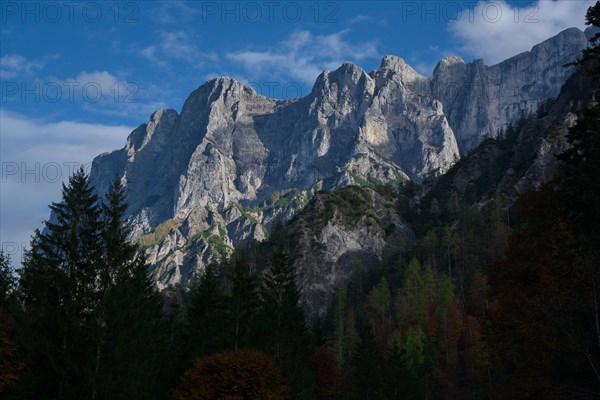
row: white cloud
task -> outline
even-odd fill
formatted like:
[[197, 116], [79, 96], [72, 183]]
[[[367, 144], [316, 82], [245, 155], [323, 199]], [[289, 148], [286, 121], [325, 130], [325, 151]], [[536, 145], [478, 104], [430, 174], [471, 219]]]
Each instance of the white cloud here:
[[0, 79], [4, 80], [11, 79], [21, 76], [28, 76], [34, 74], [40, 70], [45, 66], [45, 62], [40, 60], [29, 60], [24, 56], [16, 54], [8, 55], [0, 57]]
[[179, 30], [180, 31], [159, 31], [156, 43], [138, 50], [138, 54], [155, 65], [162, 68], [168, 68], [172, 67], [174, 61], [184, 62], [193, 67], [198, 67], [203, 66], [209, 61], [215, 62], [218, 58], [216, 53], [207, 51], [201, 51], [192, 38], [187, 32]]
[[[78, 104], [85, 110], [101, 114], [120, 117], [131, 116], [144, 119], [155, 110], [166, 106], [161, 102], [156, 101], [158, 91], [154, 83], [141, 83], [123, 78], [128, 73], [119, 73], [120, 77], [106, 70], [82, 71], [75, 76], [63, 77], [49, 76], [42, 73], [48, 63], [59, 58], [59, 54], [52, 54], [36, 59], [30, 59], [18, 54], [0, 56], [0, 78], [6, 86], [3, 92], [2, 101], [7, 104], [30, 100], [40, 103]], [[164, 89], [159, 92], [164, 93]]]
[[519, 53], [530, 50], [533, 46], [557, 34], [562, 30], [572, 27], [585, 28], [584, 19], [587, 8], [595, 3], [591, 0], [566, 1], [562, 0], [539, 0], [534, 4], [521, 8], [511, 6], [504, 1], [480, 1], [473, 9], [465, 10], [457, 20], [449, 22], [448, 29], [458, 40], [461, 44], [461, 50], [470, 55], [477, 58], [483, 58], [486, 64], [495, 64]]
[[[119, 102], [121, 97], [127, 96], [123, 92], [129, 87], [130, 83], [124, 80], [119, 79], [108, 71], [93, 71], [91, 72], [83, 71], [73, 78], [67, 78], [64, 82], [75, 82], [80, 90], [73, 91], [79, 94], [87, 100], [92, 102], [99, 101], [104, 103], [109, 102]], [[84, 91], [83, 88], [89, 88]]]
[[127, 136], [133, 128], [129, 126], [92, 124], [70, 121], [64, 121], [53, 123], [33, 120], [22, 115], [0, 110], [0, 121], [1, 143], [0, 154], [2, 174], [0, 178], [0, 240], [7, 251], [13, 252], [16, 245], [18, 249], [12, 256], [15, 265], [20, 264], [22, 247], [29, 244], [29, 238], [35, 228], [41, 228], [41, 222], [49, 217], [48, 203], [60, 200], [61, 182], [66, 181], [70, 173], [80, 165], [86, 166], [88, 170], [92, 159], [100, 153], [123, 147]]
[[245, 71], [245, 75], [254, 80], [262, 78], [276, 80], [286, 77], [298, 80], [305, 84], [312, 84], [318, 75], [325, 69], [332, 69], [336, 68], [345, 61], [357, 62], [369, 58], [378, 58], [377, 41], [371, 41], [352, 43], [344, 38], [348, 30], [342, 31], [328, 35], [313, 35], [310, 31], [300, 30], [290, 34], [287, 39], [267, 49], [258, 51], [254, 50], [240, 50], [227, 53], [226, 57], [233, 61], [241, 63]]
[[194, 21], [202, 12], [186, 3], [185, 1], [181, 1], [169, 0], [171, 1], [156, 2], [157, 7], [148, 9], [148, 16], [159, 23], [165, 25], [175, 25], [180, 26], [182, 22], [186, 23]]
[[156, 62], [157, 58], [156, 57], [156, 49], [157, 49], [155, 45], [151, 45], [140, 50], [139, 53], [142, 57], [150, 61], [155, 62]]
[[107, 71], [82, 71], [77, 76], [64, 79], [58, 79], [52, 80], [59, 84], [63, 92], [62, 100], [79, 101], [84, 109], [106, 115], [123, 116], [131, 116], [144, 119], [158, 108], [164, 107], [164, 103], [155, 101], [156, 88], [154, 84], [142, 84], [118, 77]]
[[360, 14], [355, 17], [351, 18], [345, 22], [349, 25], [352, 25], [363, 22], [368, 23], [378, 22], [374, 17], [366, 14]]

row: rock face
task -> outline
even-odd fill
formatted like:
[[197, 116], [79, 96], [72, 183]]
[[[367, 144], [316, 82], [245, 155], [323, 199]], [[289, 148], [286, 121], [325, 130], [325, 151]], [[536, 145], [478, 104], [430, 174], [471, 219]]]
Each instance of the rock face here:
[[[524, 53], [489, 68], [480, 60], [467, 64], [455, 57], [446, 58], [439, 63], [431, 78], [421, 76], [397, 56], [385, 56], [379, 68], [369, 73], [348, 62], [336, 70], [321, 73], [308, 97], [289, 100], [267, 99], [240, 82], [227, 78], [213, 79], [192, 92], [179, 113], [173, 110], [157, 110], [149, 120], [131, 133], [124, 148], [98, 157], [92, 162], [91, 181], [102, 194], [116, 175], [125, 183], [130, 205], [128, 211], [134, 239], [138, 239], [145, 249], [155, 277], [161, 287], [185, 281], [212, 259], [227, 256], [233, 247], [251, 240], [263, 240], [268, 234], [267, 227], [278, 218], [287, 219], [303, 207], [316, 191], [372, 182], [420, 181], [445, 172], [467, 151], [508, 123], [535, 109], [539, 101], [556, 96], [571, 70], [562, 65], [574, 59], [587, 44], [586, 34], [577, 29], [569, 29]], [[322, 233], [325, 246], [351, 247], [367, 236], [377, 239], [368, 232], [340, 233], [341, 225], [333, 224]], [[362, 247], [378, 247], [363, 242]]]
[[415, 202], [427, 201], [426, 196], [444, 196], [457, 195], [459, 202], [469, 204], [477, 203], [481, 206], [499, 199], [512, 207], [519, 196], [528, 190], [539, 187], [555, 178], [561, 166], [559, 155], [565, 152], [570, 146], [568, 136], [570, 130], [589, 106], [595, 103], [594, 94], [598, 84], [581, 69], [571, 75], [563, 86], [557, 98], [547, 102], [533, 117], [517, 122], [500, 140], [486, 139], [473, 151], [464, 157], [451, 169], [444, 176], [420, 186], [414, 198]]
[[318, 316], [324, 318], [332, 302], [335, 291], [340, 285], [357, 276], [357, 266], [376, 265], [382, 261], [384, 249], [391, 246], [414, 245], [415, 236], [411, 229], [398, 214], [396, 200], [387, 199], [372, 189], [352, 186], [333, 192], [318, 192], [300, 214], [292, 220], [288, 227], [291, 234], [290, 242], [295, 243], [294, 266], [297, 274], [302, 300], [307, 315], [312, 318]]
[[482, 59], [469, 64], [456, 57], [448, 57], [439, 63], [434, 72], [432, 82], [434, 96], [442, 101], [447, 118], [456, 136], [462, 154], [473, 148], [486, 136], [495, 137], [499, 129], [505, 128], [508, 123], [519, 118], [521, 114], [527, 115], [535, 112], [541, 100], [556, 97], [561, 87], [572, 72], [572, 68], [565, 68], [564, 65], [575, 60], [581, 51], [587, 47], [588, 39], [585, 33], [576, 28], [571, 28], [533, 47], [530, 52], [525, 52], [493, 66], [485, 66]]

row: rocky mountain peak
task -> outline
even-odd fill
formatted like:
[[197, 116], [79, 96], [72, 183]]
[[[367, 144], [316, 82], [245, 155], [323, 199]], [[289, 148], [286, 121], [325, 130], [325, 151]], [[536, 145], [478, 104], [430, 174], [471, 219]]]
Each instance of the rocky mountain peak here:
[[382, 58], [382, 60], [380, 64], [380, 68], [384, 68], [388, 69], [399, 70], [403, 68], [403, 67], [407, 65], [404, 60], [404, 59], [398, 56], [392, 55], [387, 55]]
[[374, 92], [375, 84], [373, 80], [364, 70], [352, 63], [344, 63], [339, 68], [334, 71], [325, 71], [318, 77], [311, 93], [311, 107], [312, 112], [316, 112], [322, 118], [326, 119], [337, 114], [335, 125], [339, 125], [350, 115], [362, 112], [357, 107], [364, 111], [364, 108], [368, 106]]
[[186, 102], [190, 101], [195, 102], [199, 101], [206, 104], [213, 102], [218, 99], [229, 99], [238, 100], [244, 98], [259, 96], [263, 97], [250, 87], [239, 81], [229, 77], [218, 77], [210, 80], [191, 93]]
[[334, 71], [325, 71], [318, 76], [313, 89], [320, 91], [324, 88], [329, 88], [333, 85], [339, 88], [348, 88], [355, 87], [370, 79], [366, 72], [355, 64], [353, 63], [347, 62], [342, 64], [339, 68]]
[[418, 80], [426, 79], [418, 73], [400, 57], [391, 55], [387, 55], [382, 60], [379, 68], [371, 72], [371, 76], [375, 77], [378, 81], [392, 79], [396, 79], [408, 83]]
[[530, 53], [535, 57], [545, 61], [548, 57], [552, 56], [557, 59], [561, 59], [570, 54], [573, 48], [583, 48], [587, 47], [588, 41], [586, 34], [577, 28], [570, 28], [561, 32], [555, 36], [544, 41], [536, 45], [531, 49]]
[[434, 70], [433, 75], [435, 76], [443, 73], [447, 73], [447, 71], [456, 70], [456, 68], [463, 68], [466, 64], [461, 58], [457, 56], [452, 55], [444, 57], [441, 61], [439, 61]]
[[359, 67], [355, 64], [351, 62], [344, 62], [338, 69], [334, 71], [334, 73], [347, 74], [356, 75], [360, 75], [365, 72]]
[[446, 65], [461, 64], [465, 64], [464, 60], [457, 56], [452, 55], [444, 57], [440, 62], [439, 65]]
[[157, 150], [164, 145], [168, 145], [167, 141], [169, 136], [172, 132], [172, 128], [180, 116], [174, 109], [157, 109], [150, 117], [148, 122], [140, 126], [129, 135], [126, 147], [128, 155], [132, 157], [146, 146], [150, 144]]
[[541, 100], [556, 97], [561, 87], [574, 69], [563, 67], [578, 57], [580, 53], [588, 44], [585, 34], [577, 28], [570, 28], [524, 52], [492, 66], [486, 66], [483, 60], [476, 60], [468, 64], [457, 62], [440, 62], [434, 72], [431, 82], [433, 96], [441, 101], [449, 123], [456, 136], [462, 154], [477, 146], [483, 137], [494, 137], [511, 122], [516, 120], [523, 114], [535, 113]]

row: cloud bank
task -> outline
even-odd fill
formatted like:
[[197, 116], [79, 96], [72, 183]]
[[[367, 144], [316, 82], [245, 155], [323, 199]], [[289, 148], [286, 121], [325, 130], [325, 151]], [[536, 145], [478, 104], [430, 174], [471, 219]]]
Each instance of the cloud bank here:
[[450, 21], [448, 25], [449, 32], [457, 39], [461, 51], [476, 58], [483, 58], [488, 65], [497, 63], [520, 53], [531, 49], [534, 45], [547, 39], [570, 27], [585, 28], [584, 17], [588, 7], [594, 4], [594, 1], [588, 0], [567, 1], [563, 0], [540, 0], [529, 6], [520, 8], [512, 6], [502, 1], [481, 1], [472, 9], [463, 11], [461, 15], [454, 21]]
[[133, 128], [129, 126], [93, 124], [70, 121], [50, 123], [30, 119], [22, 115], [0, 110], [0, 129], [2, 133], [0, 153], [1, 162], [0, 193], [0, 239], [3, 249], [10, 253], [14, 265], [20, 265], [23, 248], [28, 247], [30, 237], [36, 228], [41, 228], [43, 220], [49, 217], [48, 203], [61, 200], [61, 183], [67, 181], [70, 174], [81, 165], [89, 171], [92, 159], [100, 153], [123, 147], [126, 137]]
[[345, 39], [348, 29], [326, 35], [316, 35], [306, 30], [298, 30], [291, 33], [285, 40], [265, 49], [257, 50], [239, 50], [226, 53], [226, 58], [231, 61], [240, 63], [246, 76], [250, 79], [258, 80], [263, 79], [279, 79], [283, 77], [298, 81], [304, 84], [312, 84], [320, 73], [326, 69], [335, 69], [346, 61], [358, 62], [370, 58], [379, 58], [376, 41], [369, 41], [353, 43]]

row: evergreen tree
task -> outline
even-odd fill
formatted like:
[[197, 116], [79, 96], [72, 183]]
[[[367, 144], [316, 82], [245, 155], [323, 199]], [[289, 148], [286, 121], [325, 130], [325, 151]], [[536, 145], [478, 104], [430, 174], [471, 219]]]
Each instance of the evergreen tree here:
[[272, 256], [269, 269], [263, 277], [263, 285], [260, 291], [260, 295], [262, 312], [268, 325], [268, 329], [271, 334], [267, 347], [277, 362], [294, 353], [307, 344], [307, 333], [304, 313], [300, 301], [300, 293], [297, 287], [295, 274], [287, 252], [282, 248], [277, 248]]
[[244, 254], [238, 254], [233, 257], [233, 268], [231, 274], [226, 275], [232, 286], [230, 295], [226, 299], [227, 317], [231, 332], [230, 348], [236, 349], [244, 347], [249, 343], [249, 340], [253, 332], [251, 328], [253, 320], [256, 316], [258, 301], [257, 290], [258, 286], [256, 276], [250, 274], [247, 260]]
[[418, 399], [422, 397], [419, 390], [417, 372], [410, 368], [406, 355], [402, 351], [401, 335], [399, 331], [392, 332], [392, 335], [385, 356], [384, 381], [384, 391], [386, 398], [390, 400], [395, 399]]
[[18, 359], [18, 347], [16, 341], [15, 332], [16, 328], [14, 315], [18, 308], [14, 292], [16, 281], [10, 266], [10, 256], [0, 250], [0, 396], [6, 396], [16, 384], [19, 378], [20, 371], [22, 367]]
[[311, 385], [308, 345], [309, 341], [304, 314], [300, 300], [300, 293], [297, 286], [295, 273], [287, 252], [283, 247], [279, 246], [272, 252], [268, 271], [264, 274], [262, 286], [260, 290], [261, 326], [265, 333], [264, 338], [264, 348], [271, 354], [290, 381], [296, 398], [305, 398], [310, 395], [306, 392]]
[[391, 325], [390, 311], [391, 299], [388, 283], [386, 278], [382, 277], [380, 281], [370, 292], [367, 298], [367, 307], [372, 330], [377, 343], [380, 349], [385, 348], [388, 339], [389, 329]]
[[128, 241], [129, 230], [126, 225], [125, 214], [127, 207], [124, 190], [119, 181], [115, 180], [109, 188], [102, 206], [103, 229], [102, 233], [104, 250], [102, 267], [97, 275], [101, 287], [99, 314], [101, 318], [102, 333], [97, 343], [96, 361], [97, 387], [98, 398], [111, 399], [145, 399], [160, 398], [165, 388], [161, 386], [167, 364], [165, 357], [169, 349], [167, 323], [162, 311], [163, 303], [155, 285], [147, 273], [145, 262], [136, 245]]
[[137, 264], [133, 262], [138, 252], [138, 248], [128, 240], [130, 229], [126, 226], [125, 215], [128, 208], [125, 191], [118, 178], [113, 181], [106, 194], [102, 207], [102, 212], [103, 230], [102, 230], [104, 249], [104, 262], [103, 269], [100, 276], [101, 287], [105, 292], [117, 283], [122, 281], [130, 277], [136, 268]]
[[359, 331], [359, 335], [361, 343], [352, 362], [352, 377], [351, 382], [352, 398], [359, 400], [373, 400], [382, 398], [382, 381], [380, 357], [377, 351], [376, 343], [369, 325], [364, 325]]
[[101, 377], [101, 399], [163, 399], [168, 390], [165, 380], [169, 377], [167, 373], [174, 360], [169, 359], [171, 347], [175, 345], [169, 341], [167, 321], [162, 311], [163, 301], [154, 283], [148, 275], [144, 261], [140, 257], [132, 260], [133, 270], [131, 275], [115, 285], [111, 292], [107, 306], [107, 316], [106, 334], [99, 373]]
[[48, 399], [152, 399], [161, 394], [159, 386], [163, 363], [160, 357], [168, 349], [161, 299], [154, 284], [147, 274], [144, 261], [136, 246], [129, 242], [124, 217], [127, 207], [124, 190], [116, 180], [108, 190], [104, 204], [100, 203], [81, 168], [69, 180], [68, 185], [63, 185], [63, 202], [51, 204], [53, 214], [44, 232], [36, 231], [20, 272], [20, 288], [23, 294], [24, 312], [21, 338], [27, 369], [18, 394], [25, 398]]
[[[600, 147], [600, 105], [597, 103], [587, 109], [574, 127], [569, 130], [568, 140], [572, 147], [558, 157], [564, 162], [560, 185], [563, 193], [564, 201], [568, 206], [568, 218], [579, 233], [587, 235], [591, 241], [590, 245], [598, 246], [600, 242], [600, 235], [597, 228], [597, 222], [600, 218], [600, 199], [597, 194], [600, 190]], [[597, 94], [600, 96], [600, 89]]]
[[227, 330], [226, 325], [224, 305], [224, 299], [221, 293], [214, 265], [208, 265], [193, 288], [191, 295], [191, 302], [188, 309], [188, 351], [190, 355], [190, 361], [203, 357], [224, 349], [226, 345], [223, 340], [223, 333]]
[[[600, 77], [600, 48], [597, 46], [591, 46], [590, 48], [583, 50], [580, 59], [572, 63], [575, 65], [583, 65], [591, 76]], [[600, 27], [600, 2], [596, 2], [596, 4], [588, 8], [586, 15], [586, 25], [590, 25], [597, 28]], [[600, 39], [600, 32], [598, 32], [590, 39], [595, 45]]]
[[93, 375], [95, 368], [95, 342], [99, 333], [98, 317], [97, 276], [102, 254], [98, 199], [90, 185], [85, 172], [81, 169], [69, 178], [68, 186], [63, 184], [62, 203], [52, 203], [53, 219], [46, 222], [45, 233], [36, 231], [31, 243], [31, 249], [25, 255], [20, 281], [26, 315], [23, 340], [27, 366], [26, 375], [22, 381], [24, 397], [42, 399], [51, 398], [70, 399], [91, 398], [93, 393]]
[[0, 313], [4, 312], [8, 312], [9, 303], [16, 285], [16, 280], [13, 274], [13, 272], [10, 266], [10, 256], [0, 249]]

